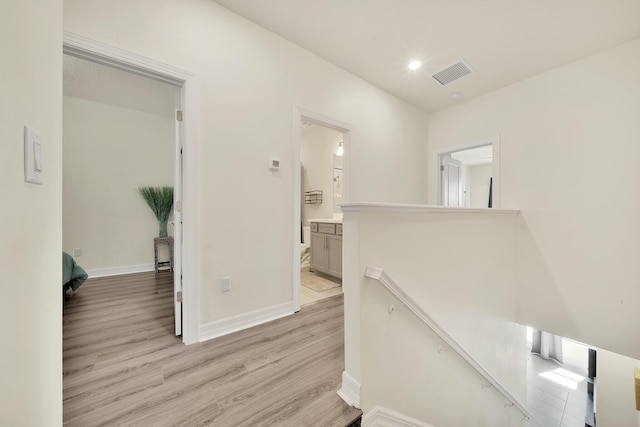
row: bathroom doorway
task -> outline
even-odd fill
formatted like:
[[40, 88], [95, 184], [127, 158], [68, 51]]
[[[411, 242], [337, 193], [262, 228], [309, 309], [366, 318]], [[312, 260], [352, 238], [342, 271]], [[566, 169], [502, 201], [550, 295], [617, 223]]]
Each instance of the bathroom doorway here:
[[294, 142], [294, 162], [297, 166], [294, 172], [294, 288], [293, 295], [297, 312], [301, 305], [309, 304], [342, 293], [342, 214], [339, 204], [347, 200], [348, 190], [348, 161], [350, 126], [340, 122], [312, 112], [296, 110], [296, 128]]
[[[336, 233], [336, 226], [341, 225], [342, 215], [339, 205], [342, 196], [343, 178], [343, 157], [344, 151], [343, 142], [344, 136], [342, 132], [323, 125], [303, 120], [301, 124], [300, 170], [301, 180], [301, 222], [302, 236], [300, 257], [301, 301], [302, 306], [342, 293], [341, 267], [338, 273], [329, 268], [328, 262], [338, 257], [341, 261], [341, 250], [342, 236]], [[332, 234], [321, 235], [324, 230]], [[317, 224], [328, 224], [322, 228]], [[330, 257], [328, 251], [332, 251]], [[331, 240], [327, 241], [330, 235]]]

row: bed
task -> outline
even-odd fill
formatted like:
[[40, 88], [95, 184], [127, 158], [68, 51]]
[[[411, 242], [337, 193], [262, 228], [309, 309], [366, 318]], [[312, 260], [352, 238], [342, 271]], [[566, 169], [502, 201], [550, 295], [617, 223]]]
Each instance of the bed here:
[[66, 295], [67, 290], [77, 291], [83, 283], [87, 280], [88, 276], [85, 270], [76, 263], [72, 256], [63, 251], [62, 261], [63, 281], [63, 302]]

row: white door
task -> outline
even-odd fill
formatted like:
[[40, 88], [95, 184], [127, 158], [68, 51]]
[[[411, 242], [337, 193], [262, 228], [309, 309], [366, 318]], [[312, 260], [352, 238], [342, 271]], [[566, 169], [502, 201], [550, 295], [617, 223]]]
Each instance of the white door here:
[[469, 183], [462, 182], [461, 186], [461, 206], [467, 208], [471, 207], [470, 206], [471, 195], [470, 192], [470, 187]]
[[441, 205], [451, 207], [460, 207], [461, 166], [461, 162], [451, 157], [450, 153], [441, 156], [441, 163], [440, 167], [441, 175]]
[[175, 174], [174, 179], [174, 256], [174, 305], [175, 327], [175, 335], [182, 335], [182, 235], [182, 171], [183, 167], [182, 154], [183, 149], [182, 142], [182, 111], [176, 111], [175, 132], [175, 151], [174, 170]]

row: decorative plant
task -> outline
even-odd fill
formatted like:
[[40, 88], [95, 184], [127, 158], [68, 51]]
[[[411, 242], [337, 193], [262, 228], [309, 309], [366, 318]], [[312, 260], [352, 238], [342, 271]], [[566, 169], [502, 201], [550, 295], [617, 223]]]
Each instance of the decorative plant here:
[[173, 187], [165, 186], [163, 187], [139, 187], [138, 192], [147, 203], [150, 208], [157, 219], [159, 224], [159, 238], [168, 237], [167, 228], [168, 221], [173, 205]]

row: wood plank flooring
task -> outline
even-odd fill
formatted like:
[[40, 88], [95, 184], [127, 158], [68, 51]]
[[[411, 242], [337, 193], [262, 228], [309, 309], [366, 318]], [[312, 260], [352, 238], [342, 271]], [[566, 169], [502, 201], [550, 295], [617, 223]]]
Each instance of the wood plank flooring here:
[[186, 346], [173, 333], [173, 287], [171, 273], [165, 272], [158, 275], [147, 273], [88, 280], [74, 295], [68, 295], [65, 302], [63, 338], [64, 398], [64, 426], [71, 426], [341, 426], [347, 426], [359, 418], [362, 412], [347, 405], [336, 395], [344, 365], [343, 320], [343, 297], [339, 295], [305, 307], [296, 315], [203, 343]]

